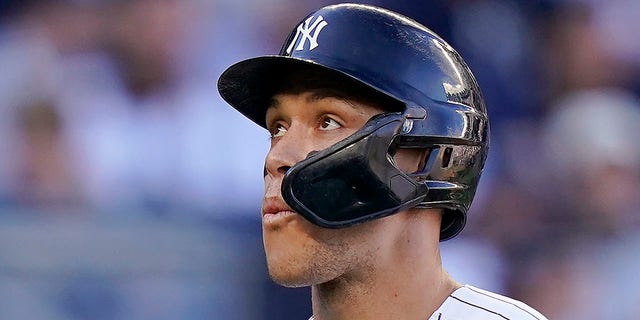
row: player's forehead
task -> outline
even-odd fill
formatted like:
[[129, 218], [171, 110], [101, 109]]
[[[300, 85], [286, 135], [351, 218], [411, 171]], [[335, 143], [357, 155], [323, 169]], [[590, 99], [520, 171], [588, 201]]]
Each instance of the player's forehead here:
[[301, 68], [297, 70], [291, 70], [283, 75], [268, 102], [267, 109], [278, 108], [281, 104], [283, 96], [300, 95], [305, 95], [306, 101], [311, 103], [327, 99], [337, 99], [352, 106], [361, 105], [368, 106], [377, 109], [388, 111], [400, 111], [404, 109], [404, 104], [372, 88], [346, 76], [335, 72], [314, 68]]

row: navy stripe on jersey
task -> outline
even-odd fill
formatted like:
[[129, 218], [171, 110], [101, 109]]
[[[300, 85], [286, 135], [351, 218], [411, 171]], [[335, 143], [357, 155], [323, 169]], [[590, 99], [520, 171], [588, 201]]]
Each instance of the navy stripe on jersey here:
[[488, 294], [482, 291], [478, 290], [471, 286], [467, 286], [467, 288], [474, 292], [497, 300], [500, 301], [510, 304], [523, 311], [527, 313], [537, 320], [541, 320], [539, 318], [528, 310], [524, 308], [521, 307], [521, 306], [510, 301], [505, 299], [501, 299], [498, 297], [491, 295]]
[[501, 314], [483, 307], [477, 305], [461, 299], [452, 295], [450, 297], [468, 305], [485, 311], [499, 316], [504, 319], [509, 320], [511, 320], [510, 319]]

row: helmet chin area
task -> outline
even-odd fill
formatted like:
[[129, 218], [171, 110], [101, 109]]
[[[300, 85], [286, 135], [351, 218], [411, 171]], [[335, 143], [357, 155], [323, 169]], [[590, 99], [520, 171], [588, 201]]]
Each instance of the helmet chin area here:
[[390, 215], [407, 208], [415, 206], [423, 200], [427, 193], [428, 189], [425, 183], [419, 183], [397, 168], [392, 159], [394, 138], [401, 132], [407, 116], [399, 113], [385, 113], [373, 117], [359, 130], [345, 139], [322, 151], [314, 152], [291, 168], [285, 175], [282, 186], [282, 194], [288, 205], [312, 223], [325, 228], [341, 228]]

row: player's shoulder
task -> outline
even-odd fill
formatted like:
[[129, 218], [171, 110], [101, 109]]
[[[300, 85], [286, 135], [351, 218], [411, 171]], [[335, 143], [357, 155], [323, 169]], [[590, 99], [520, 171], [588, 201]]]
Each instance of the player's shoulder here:
[[539, 312], [522, 302], [502, 295], [468, 285], [465, 285], [452, 293], [446, 300], [442, 306], [435, 312], [431, 319], [446, 320], [549, 320]]

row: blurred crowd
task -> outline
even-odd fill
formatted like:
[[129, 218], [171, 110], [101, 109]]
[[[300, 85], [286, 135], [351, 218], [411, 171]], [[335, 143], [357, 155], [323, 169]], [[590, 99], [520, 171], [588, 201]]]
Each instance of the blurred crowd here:
[[[6, 230], [25, 214], [33, 222], [69, 216], [95, 220], [136, 217], [145, 221], [207, 222], [205, 233], [232, 234], [227, 246], [216, 246], [216, 256], [204, 255], [206, 259], [231, 259], [227, 253], [260, 247], [258, 213], [261, 200], [263, 162], [268, 146], [268, 135], [222, 102], [215, 85], [220, 72], [232, 63], [251, 56], [276, 53], [287, 34], [306, 13], [335, 1], [317, 0], [0, 0], [0, 229]], [[640, 232], [640, 39], [640, 2], [632, 0], [379, 0], [361, 2], [379, 5], [409, 15], [438, 33], [462, 54], [480, 82], [491, 117], [491, 151], [466, 230], [460, 237], [443, 244], [444, 263], [459, 280], [522, 299], [554, 320], [633, 319], [640, 311]], [[275, 287], [267, 284], [259, 250], [250, 250], [252, 265], [239, 276], [239, 269], [227, 268], [213, 275], [213, 279], [246, 278], [252, 281], [218, 281], [219, 289], [232, 294], [195, 294], [188, 288], [204, 291], [189, 278], [190, 285], [173, 282], [166, 290], [185, 293], [176, 297], [186, 306], [207, 306], [153, 319], [234, 319], [219, 310], [252, 309], [264, 319], [304, 318], [309, 312], [307, 291], [289, 291], [287, 299], [273, 300]], [[64, 300], [69, 309], [15, 311], [30, 318], [85, 319], [81, 310], [118, 308], [118, 304], [100, 304], [103, 291], [80, 285], [80, 292], [94, 292], [93, 299]], [[124, 311], [102, 312], [102, 319], [142, 318], [158, 307], [151, 298]], [[3, 256], [0, 260], [0, 288], [9, 281], [20, 288], [15, 269]], [[135, 292], [140, 297], [158, 288], [140, 285]], [[205, 301], [232, 296], [237, 300]]]

